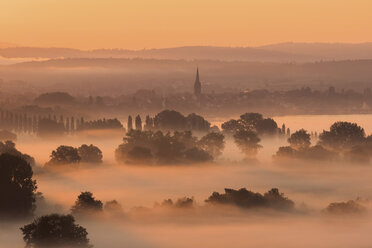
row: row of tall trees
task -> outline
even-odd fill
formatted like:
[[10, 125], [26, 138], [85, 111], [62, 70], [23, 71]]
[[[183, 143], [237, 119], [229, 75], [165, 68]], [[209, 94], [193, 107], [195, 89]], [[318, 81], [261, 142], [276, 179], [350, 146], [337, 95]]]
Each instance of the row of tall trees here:
[[56, 115], [30, 115], [25, 113], [21, 113], [3, 110], [0, 113], [0, 128], [4, 129], [18, 133], [37, 133], [40, 128], [39, 127], [43, 128], [51, 125], [56, 124], [63, 128], [65, 132], [69, 133], [74, 132], [85, 124], [85, 121], [83, 117], [79, 118], [71, 117], [65, 117], [61, 114], [58, 118]]

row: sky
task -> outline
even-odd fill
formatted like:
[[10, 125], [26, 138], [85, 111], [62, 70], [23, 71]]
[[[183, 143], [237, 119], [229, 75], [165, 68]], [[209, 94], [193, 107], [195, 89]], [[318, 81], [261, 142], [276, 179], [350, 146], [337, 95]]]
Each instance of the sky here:
[[369, 12], [372, 8], [372, 1], [367, 0], [213, 0], [81, 0], [0, 0], [0, 42], [9, 42], [21, 45], [51, 47], [67, 47], [84, 49], [105, 48], [144, 49], [196, 45], [235, 46], [256, 46], [284, 42], [343, 42], [356, 43], [372, 41], [372, 16]]

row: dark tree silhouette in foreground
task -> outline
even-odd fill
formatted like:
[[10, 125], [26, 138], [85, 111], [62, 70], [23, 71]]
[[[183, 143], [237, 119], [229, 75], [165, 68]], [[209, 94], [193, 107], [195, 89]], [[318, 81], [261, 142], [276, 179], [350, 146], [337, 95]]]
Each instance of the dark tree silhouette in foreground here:
[[35, 208], [35, 201], [36, 197], [35, 192], [37, 187], [36, 185], [36, 181], [32, 179], [33, 173], [31, 166], [27, 161], [18, 156], [8, 154], [4, 154], [0, 155], [0, 215], [9, 217], [26, 216], [32, 214]]
[[89, 240], [87, 237], [88, 234], [85, 228], [75, 223], [75, 218], [71, 215], [67, 215], [51, 214], [36, 219], [31, 223], [21, 228], [23, 234], [23, 238], [26, 243], [26, 247], [33, 248], [39, 248], [60, 247], [67, 248], [65, 247], [74, 248], [90, 248], [93, 246], [89, 244]]
[[100, 200], [96, 200], [91, 192], [82, 192], [78, 197], [74, 205], [71, 209], [71, 213], [74, 215], [79, 215], [90, 214], [94, 213], [101, 212], [103, 208], [103, 204]]
[[25, 154], [17, 150], [16, 147], [15, 143], [11, 141], [8, 141], [4, 142], [0, 142], [0, 154], [4, 154], [5, 153], [21, 157], [22, 158], [28, 162], [31, 166], [35, 165], [35, 159], [29, 155], [27, 154]]
[[102, 163], [102, 159], [103, 157], [102, 152], [98, 147], [91, 144], [92, 145], [88, 145], [84, 144], [78, 148], [78, 155], [80, 156], [81, 160], [81, 162], [92, 163]]
[[70, 146], [66, 146], [62, 145], [64, 146], [59, 146], [56, 150], [52, 151], [52, 153], [50, 157], [51, 158], [49, 162], [48, 161], [46, 165], [63, 165], [70, 164], [79, 163], [81, 159], [80, 155], [79, 157], [78, 149]]

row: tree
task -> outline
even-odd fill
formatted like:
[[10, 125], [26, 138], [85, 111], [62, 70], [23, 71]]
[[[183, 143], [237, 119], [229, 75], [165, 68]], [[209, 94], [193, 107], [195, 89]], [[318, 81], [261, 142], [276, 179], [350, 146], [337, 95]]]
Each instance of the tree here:
[[165, 130], [186, 130], [187, 125], [186, 127], [187, 120], [185, 116], [178, 112], [173, 110], [164, 110], [156, 115], [154, 118], [154, 126], [156, 129]]
[[210, 129], [210, 126], [211, 124], [201, 116], [194, 113], [190, 114], [186, 117], [187, 126], [189, 130], [197, 131], [201, 131], [206, 132]]
[[37, 188], [36, 182], [33, 178], [33, 171], [29, 163], [24, 159], [18, 156], [7, 154], [0, 154], [0, 209], [1, 215], [12, 216], [26, 216], [32, 214], [35, 208], [35, 204], [36, 196], [35, 192]]
[[236, 133], [237, 131], [244, 130], [244, 126], [242, 125], [240, 121], [232, 119], [228, 121], [223, 123], [221, 126], [222, 130], [226, 133], [228, 133], [232, 135]]
[[52, 153], [50, 157], [51, 158], [49, 162], [48, 161], [46, 165], [54, 165], [73, 164], [78, 163], [81, 161], [81, 157], [79, 156], [78, 149], [71, 146], [67, 146], [61, 145], [63, 146], [59, 146], [56, 150], [52, 151]]
[[71, 208], [71, 212], [73, 215], [77, 215], [101, 212], [103, 208], [103, 204], [100, 200], [96, 200], [91, 192], [82, 192], [78, 197], [78, 198], [75, 202], [74, 206]]
[[311, 146], [311, 141], [310, 134], [308, 134], [306, 130], [302, 129], [300, 129], [291, 135], [289, 139], [288, 137], [288, 141], [292, 148], [297, 150], [309, 148], [310, 144]]
[[274, 135], [278, 132], [278, 126], [276, 122], [273, 119], [269, 118], [265, 118], [267, 119], [263, 119], [258, 122], [255, 127], [257, 132], [257, 133], [261, 134]]
[[211, 155], [215, 157], [216, 157], [222, 154], [222, 150], [224, 149], [225, 145], [224, 139], [224, 135], [220, 133], [214, 132], [212, 132], [202, 137], [198, 143], [200, 148], [207, 152]]
[[25, 154], [17, 150], [14, 142], [10, 141], [2, 142], [0, 140], [0, 154], [4, 154], [5, 153], [20, 157], [27, 161], [31, 166], [34, 166], [35, 164], [35, 159], [29, 155], [27, 154]]
[[128, 132], [132, 130], [133, 128], [132, 116], [130, 114], [128, 117], [128, 125], [127, 123]]
[[92, 163], [102, 163], [102, 159], [103, 157], [102, 152], [98, 147], [91, 144], [92, 145], [88, 145], [84, 144], [78, 148], [78, 155], [80, 156], [81, 160], [80, 160], [81, 162]]
[[342, 150], [346, 150], [351, 148], [356, 145], [361, 144], [365, 139], [365, 134], [364, 129], [359, 126], [355, 123], [345, 122], [336, 122], [331, 126], [329, 131], [324, 131], [319, 137], [319, 144], [329, 148], [342, 151]]
[[251, 131], [239, 131], [234, 134], [234, 140], [237, 145], [242, 151], [244, 153], [249, 157], [255, 156], [260, 148], [263, 146], [259, 145], [260, 139], [255, 132]]
[[142, 121], [140, 115], [137, 115], [135, 119], [135, 122], [136, 130], [142, 130]]
[[85, 228], [75, 223], [75, 218], [71, 215], [66, 215], [52, 214], [50, 215], [46, 215], [35, 219], [32, 223], [28, 224], [21, 228], [23, 234], [23, 238], [26, 243], [26, 247], [33, 248], [65, 247], [88, 248], [93, 247], [89, 244], [89, 240], [87, 237], [88, 234]]

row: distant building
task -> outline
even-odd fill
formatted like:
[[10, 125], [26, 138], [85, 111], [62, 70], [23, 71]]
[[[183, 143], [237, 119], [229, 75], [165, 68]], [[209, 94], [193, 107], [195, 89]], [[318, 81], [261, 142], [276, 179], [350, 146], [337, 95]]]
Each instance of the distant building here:
[[199, 77], [199, 71], [197, 67], [196, 78], [194, 85], [194, 95], [199, 98], [201, 95], [201, 83]]

